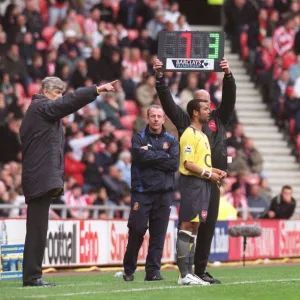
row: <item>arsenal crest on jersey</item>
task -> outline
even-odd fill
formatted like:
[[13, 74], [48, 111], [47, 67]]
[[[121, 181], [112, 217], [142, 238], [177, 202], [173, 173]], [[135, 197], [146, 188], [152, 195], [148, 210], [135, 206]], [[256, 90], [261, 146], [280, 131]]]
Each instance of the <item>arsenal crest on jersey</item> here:
[[163, 145], [163, 149], [165, 150], [169, 149], [169, 144], [166, 142], [164, 142]]
[[202, 217], [205, 221], [207, 217], [207, 210], [203, 210], [202, 209], [201, 214]]

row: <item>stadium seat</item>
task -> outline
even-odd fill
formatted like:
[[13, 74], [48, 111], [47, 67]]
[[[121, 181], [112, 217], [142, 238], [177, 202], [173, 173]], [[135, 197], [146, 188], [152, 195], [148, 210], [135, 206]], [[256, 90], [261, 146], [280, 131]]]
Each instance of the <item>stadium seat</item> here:
[[83, 32], [84, 32], [84, 23], [85, 19], [84, 16], [80, 15], [81, 14], [76, 14], [75, 18], [78, 23], [80, 26]]
[[24, 87], [19, 83], [17, 83], [14, 85], [15, 89], [15, 90], [17, 97], [22, 97], [22, 98], [26, 96], [25, 93]]
[[57, 28], [55, 27], [48, 26], [44, 28], [42, 32], [42, 36], [45, 40], [47, 43], [48, 44], [49, 44], [54, 34], [57, 30]]
[[136, 120], [137, 116], [133, 115], [126, 115], [128, 116], [124, 116], [120, 118], [121, 124], [125, 127], [129, 129], [133, 129], [133, 125], [135, 120]]
[[249, 55], [248, 42], [248, 34], [246, 32], [242, 32], [244, 33], [241, 33], [240, 38], [241, 54], [243, 59], [247, 59]]
[[126, 100], [124, 103], [123, 108], [127, 113], [129, 115], [133, 115], [138, 116], [139, 112], [139, 109], [136, 103], [132, 100]]
[[290, 119], [288, 124], [288, 128], [289, 134], [293, 137], [295, 133], [295, 128], [296, 120], [294, 119]]
[[40, 90], [41, 87], [39, 83], [31, 83], [30, 85], [29, 83], [28, 89], [28, 93], [29, 97], [32, 97], [33, 94], [37, 94], [41, 91]]
[[115, 130], [113, 133], [117, 140], [121, 140], [124, 136], [129, 136], [131, 138], [133, 134], [134, 133], [130, 130]]

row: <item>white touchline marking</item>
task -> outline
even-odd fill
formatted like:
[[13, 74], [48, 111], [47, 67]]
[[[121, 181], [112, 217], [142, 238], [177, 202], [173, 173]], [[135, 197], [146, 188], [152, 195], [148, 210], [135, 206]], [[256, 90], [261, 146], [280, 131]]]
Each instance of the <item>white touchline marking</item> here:
[[[95, 291], [90, 291], [74, 293], [52, 294], [42, 295], [36, 295], [22, 296], [23, 299], [50, 298], [51, 297], [69, 297], [81, 295], [103, 294], [116, 293], [127, 293], [136, 292], [149, 291], [164, 290], [171, 289], [194, 288], [203, 288], [203, 286], [185, 286], [175, 285], [173, 286], [162, 286], [141, 288], [123, 289], [117, 290]], [[281, 282], [300, 281], [300, 278], [290, 278], [288, 279], [283, 279], [265, 280], [247, 281], [235, 282], [227, 283], [219, 285], [211, 285], [214, 286], [235, 285], [264, 283], [273, 282]], [[10, 296], [6, 299], [16, 299], [21, 296]], [[64, 287], [67, 285], [63, 285], [60, 287]], [[28, 288], [23, 288], [21, 289], [25, 290]], [[55, 287], [50, 288], [55, 290]], [[80, 285], [84, 287], [84, 284]]]

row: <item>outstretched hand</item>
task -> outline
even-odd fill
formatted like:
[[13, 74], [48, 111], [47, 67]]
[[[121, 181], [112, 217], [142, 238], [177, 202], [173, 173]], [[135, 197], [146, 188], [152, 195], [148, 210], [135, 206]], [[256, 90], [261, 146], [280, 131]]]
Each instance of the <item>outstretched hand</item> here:
[[164, 74], [161, 71], [161, 69], [163, 65], [163, 64], [159, 59], [155, 59], [154, 61], [153, 68], [155, 72], [155, 76], [158, 77], [160, 77]]
[[220, 61], [220, 66], [222, 69], [222, 70], [225, 74], [229, 74], [231, 72], [230, 69], [228, 62], [226, 58], [223, 58], [221, 62]]
[[104, 84], [99, 86], [97, 86], [97, 91], [98, 93], [105, 92], [113, 92], [115, 91], [115, 87], [114, 86], [118, 81], [119, 80], [114, 80], [116, 81], [113, 81], [109, 83]]

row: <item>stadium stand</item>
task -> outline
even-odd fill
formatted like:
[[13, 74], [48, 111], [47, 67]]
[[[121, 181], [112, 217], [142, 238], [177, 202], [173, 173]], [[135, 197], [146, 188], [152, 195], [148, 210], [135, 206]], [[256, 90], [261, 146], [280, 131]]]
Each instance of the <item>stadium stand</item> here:
[[[1, 142], [0, 159], [0, 217], [25, 216], [26, 209], [8, 209], [4, 204], [18, 205], [24, 203], [21, 186], [21, 170], [22, 170], [18, 132], [21, 121], [30, 103], [30, 97], [39, 91], [41, 80], [46, 76], [58, 76], [68, 84], [67, 91], [72, 91], [78, 87], [102, 83], [116, 79], [120, 79], [116, 94], [100, 96], [92, 103], [78, 112], [63, 119], [66, 138], [66, 152], [65, 195], [55, 200], [53, 204], [89, 207], [99, 205], [113, 209], [93, 215], [102, 218], [112, 217], [125, 218], [129, 215], [123, 212], [130, 206], [130, 151], [131, 145], [130, 138], [135, 130], [139, 130], [145, 125], [145, 112], [148, 106], [158, 102], [155, 91], [155, 80], [152, 74], [152, 63], [156, 53], [158, 32], [174, 24], [176, 29], [185, 30], [189, 28], [185, 18], [179, 11], [169, 11], [169, 2], [164, 0], [138, 1], [84, 1], [84, 6], [77, 5], [77, 1], [42, 1], [28, 0], [23, 6], [13, 4], [9, 1], [0, 2], [0, 11], [4, 12], [1, 17], [0, 46], [0, 138]], [[252, 140], [244, 136], [243, 127], [234, 116], [228, 132], [228, 146], [234, 161], [230, 167], [229, 176], [223, 183], [223, 194], [225, 199], [237, 209], [248, 207], [248, 197], [260, 198], [267, 208], [272, 196], [264, 171], [262, 154], [253, 146]], [[260, 61], [260, 69], [249, 60], [253, 55], [253, 49], [249, 44], [249, 31], [252, 27], [238, 22], [255, 21], [258, 14], [257, 5], [254, 10], [242, 9], [244, 16], [237, 20], [235, 15], [227, 14], [228, 25], [226, 30], [231, 37], [234, 52], [239, 52], [252, 73], [254, 80], [268, 71], [272, 62], [263, 62], [274, 57], [264, 52]], [[217, 106], [221, 98], [221, 80], [215, 73], [201, 74], [168, 73], [165, 75], [176, 103], [185, 107], [187, 101], [193, 98], [193, 93], [196, 89], [204, 88], [211, 92], [213, 105]], [[88, 217], [92, 215], [86, 211], [81, 214], [77, 207], [63, 212], [56, 208], [51, 211], [51, 218], [70, 217]], [[297, 129], [297, 116], [289, 124], [290, 131], [294, 133], [295, 145], [300, 145], [300, 139]], [[275, 63], [276, 80], [281, 76], [283, 60], [280, 56]], [[284, 77], [277, 85], [281, 99], [284, 95]], [[174, 193], [174, 208], [178, 208], [180, 197], [178, 189]], [[248, 2], [244, 0], [229, 1], [226, 3], [233, 7], [238, 3]], [[165, 125], [168, 131], [174, 133], [174, 127], [168, 120]], [[268, 10], [270, 18], [275, 14], [271, 6]], [[279, 118], [279, 110], [276, 118], [281, 125], [284, 119]], [[261, 217], [249, 214], [246, 218]], [[229, 56], [229, 62], [233, 67], [236, 61], [231, 61]], [[271, 91], [262, 85], [262, 91]], [[279, 41], [281, 33], [276, 28], [278, 37]], [[292, 57], [291, 49], [287, 49], [288, 54]], [[261, 34], [264, 30], [258, 30], [260, 40]], [[286, 63], [291, 64], [290, 57]]]

